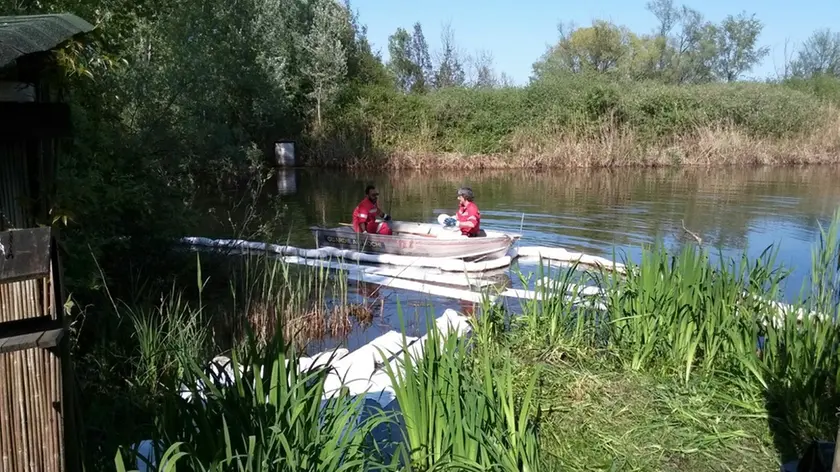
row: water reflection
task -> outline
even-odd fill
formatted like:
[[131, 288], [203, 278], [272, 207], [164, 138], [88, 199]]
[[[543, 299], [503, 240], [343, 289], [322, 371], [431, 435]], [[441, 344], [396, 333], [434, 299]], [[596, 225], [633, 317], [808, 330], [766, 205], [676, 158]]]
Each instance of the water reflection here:
[[780, 244], [780, 262], [802, 265], [808, 260], [811, 243], [818, 235], [817, 221], [827, 222], [840, 200], [840, 166], [814, 166], [793, 168], [719, 168], [571, 170], [538, 172], [506, 171], [471, 173], [401, 171], [389, 174], [357, 173], [321, 170], [284, 169], [282, 178], [286, 189], [294, 187], [297, 192], [283, 197], [288, 209], [285, 219], [277, 224], [277, 233], [297, 244], [312, 246], [313, 241], [307, 227], [314, 224], [332, 224], [349, 221], [352, 210], [362, 197], [365, 185], [372, 183], [380, 188], [380, 205], [396, 219], [433, 222], [439, 213], [452, 213], [456, 205], [455, 191], [459, 186], [468, 185], [474, 189], [482, 214], [483, 227], [523, 232], [523, 245], [558, 246], [611, 258], [614, 249], [636, 260], [640, 254], [639, 247], [661, 239], [673, 250], [692, 241], [684, 237], [682, 225], [701, 236], [706, 244], [721, 249], [726, 256], [738, 256], [742, 250], [755, 257], [770, 244]]
[[[472, 187], [482, 212], [482, 227], [522, 232], [522, 245], [556, 246], [610, 258], [624, 256], [638, 261], [642, 246], [661, 240], [673, 251], [694, 241], [683, 232], [683, 225], [727, 257], [739, 257], [742, 251], [755, 258], [770, 244], [779, 245], [778, 261], [796, 269], [788, 284], [787, 296], [795, 297], [809, 269], [811, 244], [818, 236], [818, 222], [827, 225], [840, 200], [840, 166], [813, 166], [793, 168], [719, 168], [572, 170], [538, 172], [504, 171], [459, 174], [452, 172], [431, 172], [357, 173], [317, 169], [277, 169], [275, 190], [286, 207], [281, 220], [266, 222], [274, 224], [275, 241], [306, 247], [315, 247], [309, 226], [349, 222], [352, 210], [363, 196], [365, 186], [372, 183], [380, 189], [380, 206], [399, 220], [434, 222], [439, 213], [452, 213], [457, 205], [455, 190], [464, 184]], [[385, 300], [384, 314], [354, 344], [401, 325], [394, 307], [399, 298], [410, 331], [421, 328], [430, 302], [438, 313], [444, 308], [467, 309], [456, 301], [436, 299], [421, 294], [375, 290], [360, 286], [357, 297]], [[517, 287], [522, 283], [513, 275], [508, 282]], [[219, 230], [207, 229], [210, 236]]]
[[294, 195], [297, 191], [297, 177], [298, 173], [295, 169], [279, 168], [275, 172], [276, 189], [277, 195], [283, 196]]

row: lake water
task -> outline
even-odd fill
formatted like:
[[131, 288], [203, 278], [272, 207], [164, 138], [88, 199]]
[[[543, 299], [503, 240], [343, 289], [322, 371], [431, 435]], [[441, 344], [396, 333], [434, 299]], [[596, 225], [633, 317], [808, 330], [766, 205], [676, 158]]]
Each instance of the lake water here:
[[[434, 222], [439, 213], [452, 214], [457, 206], [456, 189], [464, 184], [473, 188], [482, 216], [482, 228], [522, 232], [522, 246], [552, 246], [612, 258], [614, 251], [638, 262], [642, 247], [661, 239], [671, 250], [694, 242], [683, 232], [682, 225], [702, 237], [705, 245], [720, 249], [725, 257], [739, 258], [743, 252], [757, 258], [771, 243], [778, 248], [777, 262], [795, 269], [786, 286], [786, 296], [795, 297], [808, 274], [811, 249], [819, 234], [819, 224], [827, 226], [840, 201], [840, 167], [813, 166], [793, 168], [719, 168], [572, 170], [536, 172], [511, 171], [475, 172], [426, 172], [356, 173], [326, 170], [299, 169], [279, 171], [269, 190], [287, 206], [282, 221], [276, 223], [280, 242], [305, 247], [315, 247], [310, 225], [348, 223], [352, 211], [362, 198], [365, 186], [371, 182], [380, 189], [380, 206], [398, 220]], [[394, 307], [398, 298], [403, 306], [409, 335], [423, 332], [426, 309], [431, 305], [438, 315], [445, 307], [465, 308], [456, 301], [439, 299], [403, 291], [378, 295], [387, 299], [385, 315], [366, 331], [356, 333], [344, 344], [351, 349], [399, 325]]]

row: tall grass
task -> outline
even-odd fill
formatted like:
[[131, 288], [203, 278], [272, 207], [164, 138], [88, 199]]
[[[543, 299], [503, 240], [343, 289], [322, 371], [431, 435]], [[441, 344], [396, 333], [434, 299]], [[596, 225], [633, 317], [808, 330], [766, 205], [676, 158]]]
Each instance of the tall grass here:
[[386, 371], [391, 381], [399, 404], [407, 456], [405, 461], [412, 470], [477, 470], [534, 471], [539, 469], [539, 445], [537, 440], [538, 408], [534, 401], [538, 371], [531, 376], [523, 392], [514, 387], [514, 375], [509, 360], [505, 358], [499, 366], [494, 364], [495, 358], [489, 350], [479, 350], [476, 357], [470, 356], [467, 341], [451, 332], [442, 336], [430, 322], [422, 356], [419, 360], [406, 348], [396, 366], [386, 364]]
[[208, 351], [209, 331], [206, 317], [201, 307], [193, 308], [173, 286], [169, 295], [162, 297], [158, 306], [148, 307], [125, 307], [133, 326], [138, 350], [138, 356], [134, 378], [140, 384], [154, 391], [160, 387], [167, 377], [180, 378], [184, 373], [178, 358], [185, 356], [196, 358], [206, 357]]
[[268, 255], [250, 255], [244, 257], [237, 269], [231, 272], [230, 287], [232, 306], [231, 315], [221, 322], [241, 340], [245, 321], [255, 331], [258, 342], [265, 343], [273, 336], [275, 327], [283, 326], [283, 336], [299, 348], [305, 347], [310, 341], [320, 339], [328, 335], [340, 338], [346, 335], [351, 328], [349, 314], [360, 308], [348, 302], [348, 281], [345, 273], [332, 271], [321, 267], [299, 267]]
[[[365, 414], [363, 397], [351, 398], [341, 395], [323, 401], [324, 384], [328, 371], [322, 366], [302, 373], [298, 356], [292, 347], [283, 341], [282, 335], [277, 335], [266, 345], [260, 348], [252, 337], [246, 349], [234, 349], [228, 373], [209, 373], [201, 359], [183, 358], [187, 371], [185, 380], [192, 395], [186, 400], [178, 388], [170, 388], [159, 414], [156, 457], [169, 458], [170, 464], [160, 462], [158, 470], [181, 470], [192, 471], [233, 470], [241, 472], [274, 471], [363, 471], [378, 463], [375, 446], [368, 438], [375, 427], [385, 421], [384, 415]], [[119, 452], [115, 458], [118, 471], [126, 470], [123, 454]]]
[[724, 380], [734, 386], [752, 403], [763, 401], [790, 441], [801, 445], [812, 437], [831, 437], [836, 426], [835, 414], [840, 405], [840, 326], [837, 322], [840, 268], [840, 238], [840, 210], [836, 213], [828, 229], [822, 228], [812, 256], [810, 285], [804, 287], [801, 298], [789, 304], [781, 303], [781, 292], [789, 269], [778, 266], [772, 246], [756, 259], [724, 260], [692, 245], [670, 255], [661, 244], [644, 251], [640, 262], [624, 261], [628, 272], [622, 278], [603, 273], [593, 274], [601, 288], [606, 309], [601, 316], [559, 292], [568, 293], [574, 288], [570, 270], [559, 274], [546, 301], [524, 303], [523, 324], [533, 345], [544, 349], [575, 350], [616, 362], [624, 369], [674, 376], [684, 383]]

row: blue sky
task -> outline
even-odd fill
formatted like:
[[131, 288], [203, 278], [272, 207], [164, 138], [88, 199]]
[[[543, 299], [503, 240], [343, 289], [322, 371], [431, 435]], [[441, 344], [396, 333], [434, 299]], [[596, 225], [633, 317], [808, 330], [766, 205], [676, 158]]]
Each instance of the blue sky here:
[[[399, 26], [410, 30], [415, 21], [420, 21], [431, 50], [437, 49], [442, 25], [448, 21], [454, 30], [456, 42], [461, 49], [470, 53], [483, 49], [492, 52], [497, 72], [505, 71], [518, 85], [527, 83], [533, 62], [545, 51], [547, 44], [557, 41], [557, 23], [573, 21], [577, 25], [588, 25], [594, 19], [607, 19], [626, 26], [636, 33], [649, 32], [656, 26], [656, 18], [644, 8], [647, 0], [600, 0], [578, 1], [522, 0], [516, 1], [482, 0], [351, 0], [352, 8], [358, 11], [361, 23], [368, 26], [368, 38], [387, 60], [387, 39]], [[759, 42], [770, 47], [770, 54], [750, 75], [764, 77], [775, 74], [783, 66], [785, 41], [789, 41], [789, 49], [800, 44], [816, 29], [825, 28], [840, 32], [840, 0], [730, 0], [674, 1], [678, 5], [684, 4], [701, 12], [709, 20], [718, 22], [726, 16], [744, 11], [755, 14], [765, 25]]]

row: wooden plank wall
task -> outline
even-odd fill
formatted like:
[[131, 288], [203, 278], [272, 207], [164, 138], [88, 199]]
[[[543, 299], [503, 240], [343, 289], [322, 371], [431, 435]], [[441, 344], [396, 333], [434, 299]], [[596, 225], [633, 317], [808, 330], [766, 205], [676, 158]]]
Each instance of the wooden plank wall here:
[[[61, 363], [56, 351], [43, 349], [27, 349], [22, 351], [0, 354], [0, 455], [0, 470], [11, 472], [61, 472], [64, 468], [62, 463], [63, 451], [63, 433], [61, 413], [62, 391]], [[37, 280], [30, 280], [0, 284], [0, 323], [22, 319], [27, 314], [34, 316], [48, 315], [54, 318], [54, 300], [50, 277]]]
[[[64, 436], [62, 412], [64, 407], [62, 366], [58, 349], [34, 348], [0, 354], [0, 472], [61, 472], [65, 470], [64, 457]], [[20, 228], [35, 226], [32, 217], [21, 197], [29, 195], [29, 182], [30, 166], [39, 164], [29, 161], [24, 143], [0, 142], [0, 211], [5, 220], [0, 222], [0, 229], [10, 226]], [[48, 275], [33, 279], [0, 283], [0, 323], [45, 315], [57, 320], [53, 273], [51, 269]]]

